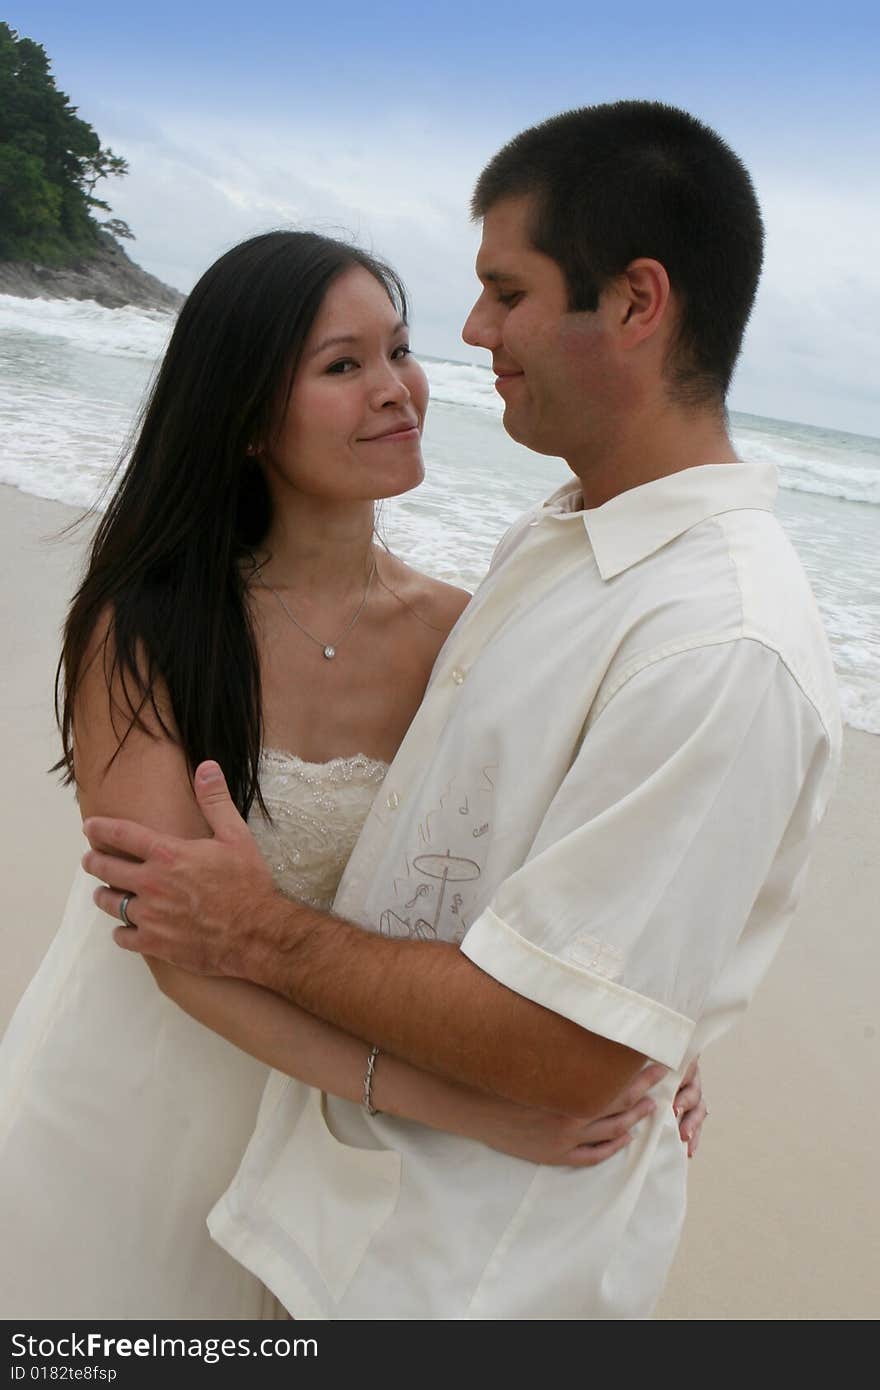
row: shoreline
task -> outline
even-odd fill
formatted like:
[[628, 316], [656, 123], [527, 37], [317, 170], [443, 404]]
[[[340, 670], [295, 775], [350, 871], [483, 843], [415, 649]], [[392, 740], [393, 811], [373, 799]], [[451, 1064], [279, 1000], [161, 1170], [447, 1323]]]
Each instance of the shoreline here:
[[[697, 1159], [690, 1166], [690, 1210], [680, 1251], [656, 1316], [662, 1320], [871, 1320], [880, 1314], [876, 1275], [880, 1242], [875, 1173], [880, 1124], [870, 1100], [880, 1056], [876, 1001], [880, 949], [873, 926], [880, 889], [876, 788], [880, 780], [880, 737], [847, 727], [841, 776], [811, 867], [800, 907], [778, 958], [743, 1023], [703, 1059], [704, 1086], [711, 1113]], [[6, 636], [4, 743], [9, 786], [0, 817], [3, 875], [1, 1032], [56, 930], [83, 844], [73, 793], [43, 771], [59, 756], [51, 698], [59, 631], [78, 574], [87, 527], [51, 545], [46, 541], [82, 512], [2, 485], [0, 489], [0, 568]]]

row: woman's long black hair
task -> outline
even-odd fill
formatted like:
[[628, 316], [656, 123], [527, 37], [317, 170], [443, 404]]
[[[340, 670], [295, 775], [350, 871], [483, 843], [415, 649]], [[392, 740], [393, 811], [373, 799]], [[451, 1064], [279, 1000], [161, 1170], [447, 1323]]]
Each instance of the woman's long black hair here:
[[406, 294], [395, 272], [354, 246], [315, 233], [279, 231], [257, 236], [233, 248], [207, 270], [185, 302], [144, 412], [137, 441], [92, 542], [86, 574], [70, 606], [56, 679], [56, 710], [64, 752], [57, 765], [67, 785], [75, 779], [73, 727], [75, 706], [89, 648], [102, 615], [113, 614], [101, 652], [109, 691], [122, 689], [126, 705], [119, 747], [148, 708], [168, 735], [172, 733], [155, 699], [157, 681], [168, 690], [176, 732], [191, 772], [207, 756], [221, 763], [235, 804], [244, 816], [259, 795], [258, 774], [262, 737], [261, 680], [253, 627], [245, 600], [242, 561], [268, 534], [272, 508], [264, 474], [247, 446], [268, 440], [277, 423], [278, 403], [286, 398], [306, 339], [330, 284], [344, 271], [358, 265], [377, 277], [405, 320]]

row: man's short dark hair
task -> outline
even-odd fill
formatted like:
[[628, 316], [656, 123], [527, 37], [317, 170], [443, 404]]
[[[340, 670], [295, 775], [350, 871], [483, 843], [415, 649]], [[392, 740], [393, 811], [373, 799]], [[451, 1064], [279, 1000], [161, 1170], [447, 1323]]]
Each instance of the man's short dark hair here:
[[472, 200], [473, 217], [481, 218], [502, 198], [530, 195], [536, 202], [531, 237], [534, 247], [557, 261], [565, 277], [572, 311], [595, 311], [601, 290], [636, 258], [648, 257], [663, 263], [680, 306], [679, 332], [669, 361], [670, 378], [677, 398], [694, 403], [724, 401], [757, 289], [763, 255], [763, 224], [753, 185], [741, 161], [717, 134], [688, 113], [658, 102], [626, 101], [565, 112], [519, 134], [494, 156], [479, 177]]

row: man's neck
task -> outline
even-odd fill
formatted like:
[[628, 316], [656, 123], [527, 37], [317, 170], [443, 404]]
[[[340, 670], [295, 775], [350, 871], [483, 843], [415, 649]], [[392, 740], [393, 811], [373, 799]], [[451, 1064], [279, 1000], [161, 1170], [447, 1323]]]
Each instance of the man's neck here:
[[619, 421], [612, 437], [603, 449], [585, 451], [582, 457], [570, 458], [567, 462], [582, 484], [585, 508], [597, 508], [621, 493], [655, 480], [696, 466], [737, 463], [738, 459], [729, 435], [725, 415], [720, 408], [695, 409], [665, 404], [656, 408], [632, 413]]

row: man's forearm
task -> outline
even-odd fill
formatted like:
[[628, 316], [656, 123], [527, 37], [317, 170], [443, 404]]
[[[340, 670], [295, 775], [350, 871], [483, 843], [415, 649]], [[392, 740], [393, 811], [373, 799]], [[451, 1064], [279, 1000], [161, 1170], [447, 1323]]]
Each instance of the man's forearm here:
[[521, 1103], [578, 1116], [600, 1115], [642, 1067], [642, 1055], [598, 1035], [502, 986], [449, 943], [390, 939], [288, 900], [275, 890], [267, 865], [232, 803], [223, 778], [216, 772], [209, 778], [210, 794], [195, 779], [201, 807], [215, 839], [182, 840], [127, 821], [93, 817], [84, 826], [92, 847], [83, 866], [108, 886], [96, 889], [95, 902], [119, 921], [121, 892], [131, 895], [128, 916], [135, 930], [117, 926], [113, 937], [120, 947], [163, 959], [199, 974], [237, 976], [265, 987], [353, 1035], [361, 1037], [424, 1070]]
[[278, 897], [249, 935], [240, 962], [242, 974], [348, 1032], [364, 1038], [419, 1067], [522, 1103], [585, 1116], [598, 1114], [643, 1065], [643, 1056], [595, 1034], [511, 991], [478, 968], [451, 943], [388, 939], [332, 916]]

